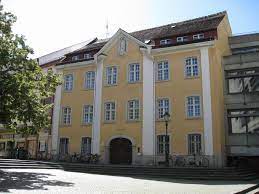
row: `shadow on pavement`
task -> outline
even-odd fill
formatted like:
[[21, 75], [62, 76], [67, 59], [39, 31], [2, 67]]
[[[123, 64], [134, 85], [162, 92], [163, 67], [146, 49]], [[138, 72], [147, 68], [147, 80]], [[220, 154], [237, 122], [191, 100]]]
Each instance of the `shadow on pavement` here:
[[33, 189], [42, 190], [46, 190], [48, 189], [44, 187], [47, 186], [58, 186], [69, 187], [74, 185], [74, 183], [64, 182], [56, 180], [48, 180], [48, 176], [49, 177], [54, 175], [44, 173], [40, 173], [20, 172], [16, 172], [4, 171], [0, 170], [0, 192], [10, 192], [10, 189], [21, 190], [35, 190]]

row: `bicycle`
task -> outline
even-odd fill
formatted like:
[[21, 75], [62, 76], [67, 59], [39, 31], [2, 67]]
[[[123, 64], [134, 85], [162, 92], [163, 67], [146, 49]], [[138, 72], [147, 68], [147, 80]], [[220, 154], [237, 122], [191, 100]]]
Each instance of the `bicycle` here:
[[198, 154], [194, 154], [190, 157], [188, 157], [188, 164], [189, 166], [202, 167], [209, 167], [209, 159], [206, 158], [206, 156]]
[[171, 156], [168, 158], [172, 161], [172, 165], [176, 167], [184, 167], [186, 163], [186, 161], [184, 157], [185, 156]]

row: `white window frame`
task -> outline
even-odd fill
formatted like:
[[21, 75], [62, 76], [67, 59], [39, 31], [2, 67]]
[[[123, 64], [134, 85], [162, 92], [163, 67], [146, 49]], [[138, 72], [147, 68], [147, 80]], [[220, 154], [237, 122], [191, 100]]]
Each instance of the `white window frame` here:
[[[184, 62], [185, 64], [185, 68], [184, 66], [185, 72], [184, 70], [185, 76], [185, 78], [195, 78], [199, 77], [200, 73], [199, 61], [198, 57], [194, 56], [193, 57], [189, 57], [185, 58]], [[196, 72], [195, 70], [197, 70], [197, 74]], [[190, 70], [190, 74], [189, 72]]]
[[[105, 102], [104, 105], [104, 121], [107, 122], [112, 122], [116, 120], [116, 103], [113, 101], [108, 101], [110, 102]], [[109, 103], [110, 108], [108, 109], [107, 110], [107, 106]], [[109, 119], [106, 118], [108, 112], [108, 115]], [[114, 108], [112, 107], [114, 104]], [[114, 117], [114, 118], [111, 117], [115, 116]]]
[[[158, 98], [156, 101], [157, 105], [156, 103], [156, 114], [157, 120], [162, 120], [164, 119], [163, 116], [165, 113], [166, 112], [170, 113], [171, 108], [170, 107], [170, 99], [165, 97], [166, 98]], [[159, 104], [160, 101], [164, 101], [163, 104], [163, 105], [161, 108]], [[166, 99], [168, 102], [168, 107], [165, 107], [165, 103]], [[162, 113], [160, 116], [160, 109], [162, 109]], [[165, 110], [168, 109], [167, 111]]]
[[164, 39], [160, 40], [160, 45], [165, 45], [172, 44], [172, 39]]
[[[81, 137], [81, 154], [86, 154], [84, 155], [91, 154], [92, 140], [92, 138], [90, 137], [85, 137]], [[83, 139], [85, 138], [86, 140], [86, 150], [84, 149], [83, 144]]]
[[83, 124], [91, 124], [93, 121], [94, 110], [93, 109], [93, 105], [84, 105], [83, 108], [83, 116], [82, 121], [83, 119]]
[[[202, 117], [202, 113], [201, 98], [199, 95], [194, 95], [190, 96], [187, 96], [186, 99], [186, 117], [189, 118], [200, 118]], [[196, 100], [197, 97], [199, 100], [199, 104], [196, 104], [195, 100]], [[191, 114], [189, 114], [189, 109], [192, 109], [193, 113]], [[189, 104], [189, 99], [191, 98], [192, 100], [192, 104]], [[199, 114], [197, 114], [197, 113], [199, 109]]]
[[177, 37], [177, 41], [178, 43], [181, 42], [185, 42], [189, 41], [188, 36], [180, 36], [182, 37]]
[[[106, 85], [110, 86], [117, 85], [118, 81], [118, 67], [116, 66], [107, 66], [106, 69], [106, 73], [105, 71], [106, 75]], [[111, 69], [110, 73], [109, 71], [108, 73], [109, 69]], [[115, 70], [116, 68], [116, 72]], [[111, 74], [108, 74], [109, 73]]]
[[76, 56], [72, 56], [72, 61], [76, 61], [79, 60], [79, 55], [74, 55]]
[[201, 34], [197, 34], [193, 35], [193, 40], [205, 39], [204, 38], [204, 33], [199, 33]]
[[83, 54], [84, 59], [89, 59], [93, 58], [91, 54], [89, 53], [84, 53], [84, 56]]
[[87, 89], [94, 89], [95, 87], [95, 75], [96, 77], [95, 73], [96, 75], [95, 71], [87, 71], [85, 74], [85, 79], [84, 88]]
[[[161, 61], [157, 62], [156, 68], [157, 70], [156, 77], [157, 81], [169, 81], [170, 79], [170, 69], [168, 60], [163, 60], [165, 61]], [[168, 73], [167, 80], [165, 77], [166, 69]], [[161, 64], [162, 66], [162, 67], [160, 70], [159, 67]], [[165, 68], [165, 64], [167, 64], [167, 68]], [[159, 74], [160, 76], [160, 71], [161, 73], [161, 78], [160, 78]]]
[[[187, 134], [187, 147], [188, 153], [189, 155], [198, 154], [202, 154], [203, 152], [203, 138], [201, 133], [191, 133]], [[192, 149], [190, 149], [191, 145], [190, 146], [191, 142], [190, 141], [190, 136], [194, 136], [196, 137], [193, 143], [192, 144], [196, 144], [193, 146], [195, 146], [194, 148], [194, 152], [191, 152]], [[200, 148], [199, 152], [198, 149], [197, 147], [198, 147], [197, 143], [198, 143], [201, 145], [199, 146]], [[200, 137], [200, 141], [197, 141], [197, 137]]]
[[[63, 107], [62, 110], [62, 124], [65, 125], [71, 125], [72, 121], [72, 108], [67, 106], [65, 107]], [[66, 111], [71, 110], [68, 112]]]
[[[140, 65], [139, 63], [132, 63], [128, 65], [128, 82], [131, 83], [135, 83], [140, 81], [141, 80], [141, 76]], [[131, 77], [133, 74], [133, 79], [131, 80], [132, 77]], [[130, 68], [133, 67], [133, 69]]]
[[[140, 120], [140, 101], [137, 99], [132, 99], [134, 100], [129, 100], [127, 103], [127, 120], [130, 121], [136, 121]], [[132, 111], [132, 116], [134, 117], [130, 118], [130, 116], [131, 112], [129, 111]], [[130, 103], [133, 103], [133, 107], [130, 107]]]
[[[164, 134], [156, 134], [156, 154], [159, 155], [164, 155], [165, 153], [166, 137], [165, 139], [166, 135]], [[169, 148], [169, 155], [171, 152], [171, 136], [172, 135], [168, 134], [169, 141], [168, 142], [169, 146], [168, 144]], [[162, 136], [162, 140], [163, 140], [160, 144], [159, 140], [159, 136]], [[158, 149], [161, 147], [158, 145], [162, 145], [162, 150]]]
[[[68, 74], [64, 75], [64, 91], [68, 91], [68, 92], [73, 90], [74, 77], [73, 74]], [[68, 76], [72, 77], [70, 78], [72, 79], [68, 79]]]

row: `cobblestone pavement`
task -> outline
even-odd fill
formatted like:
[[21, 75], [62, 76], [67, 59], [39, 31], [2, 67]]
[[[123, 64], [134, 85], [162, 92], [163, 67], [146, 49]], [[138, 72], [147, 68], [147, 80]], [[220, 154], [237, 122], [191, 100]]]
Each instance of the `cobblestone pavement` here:
[[117, 176], [97, 175], [84, 173], [68, 172], [62, 170], [42, 169], [0, 169], [0, 193], [55, 193], [74, 193], [78, 194], [81, 193], [116, 194], [172, 194], [227, 194], [234, 193], [255, 185], [255, 183], [247, 182], [242, 182], [198, 181], [176, 180], [171, 180], [155, 178], [143, 178], [123, 177]]

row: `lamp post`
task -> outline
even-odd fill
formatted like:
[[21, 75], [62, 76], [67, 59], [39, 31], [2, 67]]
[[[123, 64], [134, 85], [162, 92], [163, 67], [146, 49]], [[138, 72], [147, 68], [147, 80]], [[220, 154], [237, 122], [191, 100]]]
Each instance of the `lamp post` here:
[[165, 141], [165, 162], [166, 166], [169, 166], [169, 143], [168, 128], [168, 123], [170, 118], [170, 114], [168, 112], [164, 112], [166, 113], [163, 115], [163, 117], [165, 121], [166, 128]]

